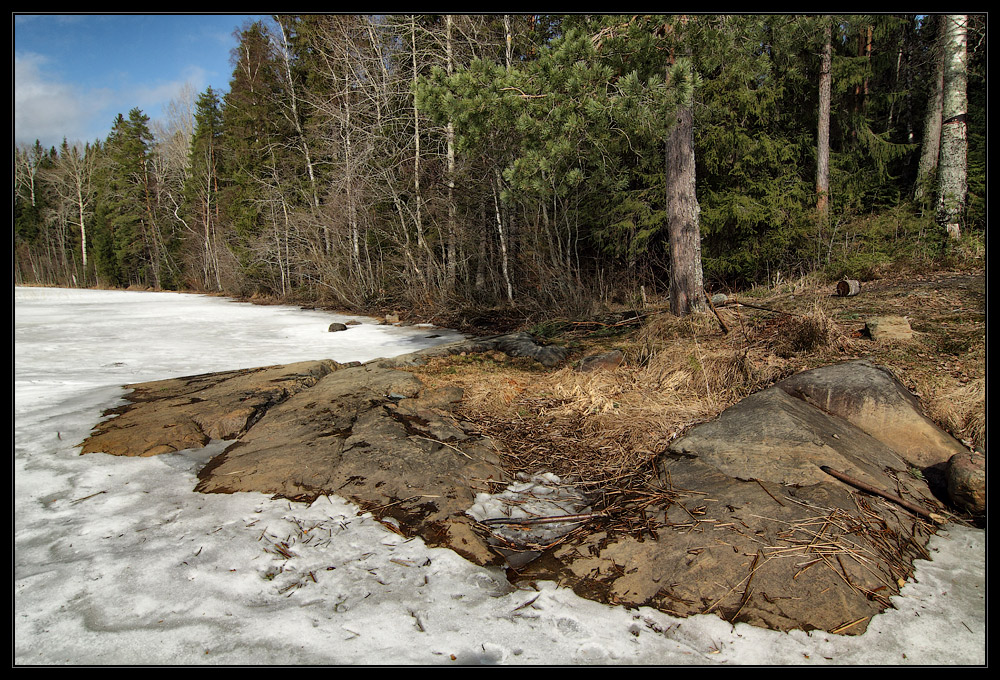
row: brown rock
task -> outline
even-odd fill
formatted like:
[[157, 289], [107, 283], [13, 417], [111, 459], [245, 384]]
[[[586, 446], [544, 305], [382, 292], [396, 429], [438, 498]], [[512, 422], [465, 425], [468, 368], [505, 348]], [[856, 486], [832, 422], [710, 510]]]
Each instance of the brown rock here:
[[978, 452], [965, 451], [954, 455], [949, 461], [946, 472], [948, 493], [953, 503], [964, 510], [975, 515], [984, 515], [986, 510], [986, 488], [985, 455]]
[[[877, 397], [864, 390], [881, 379], [891, 394], [900, 387], [885, 371], [869, 365], [840, 366], [803, 374], [750, 397], [676, 441], [658, 461], [659, 482], [652, 484], [639, 509], [627, 504], [557, 542], [519, 572], [522, 578], [556, 578], [587, 598], [631, 606], [651, 606], [679, 616], [712, 612], [728, 620], [783, 630], [819, 628], [861, 634], [868, 619], [887, 607], [929, 537], [929, 525], [897, 505], [854, 489], [819, 469], [824, 464], [928, 507], [936, 507], [924, 480], [905, 474], [910, 462], [875, 430], [887, 430], [893, 417], [865, 415], [876, 405], [891, 412], [916, 408], [911, 396]], [[327, 361], [205, 375], [133, 386], [132, 404], [101, 425], [84, 449], [142, 456], [177, 450], [222, 434], [239, 438], [199, 472], [197, 490], [208, 493], [255, 491], [307, 502], [327, 493], [346, 497], [380, 518], [393, 518], [405, 534], [422, 536], [429, 545], [448, 547], [479, 565], [503, 563], [487, 534], [465, 514], [480, 492], [492, 492], [491, 483], [508, 481], [493, 443], [452, 413], [463, 394], [459, 388], [428, 389], [412, 374], [389, 367], [394, 362], [378, 361], [350, 368]], [[523, 336], [496, 336], [474, 346], [557, 358]]]
[[624, 357], [623, 353], [619, 350], [613, 350], [602, 354], [589, 356], [582, 359], [576, 369], [581, 372], [591, 372], [604, 369], [605, 370], [617, 368], [622, 364]]
[[92, 435], [82, 445], [81, 453], [103, 452], [114, 455], [145, 456], [205, 446], [211, 439], [232, 440], [247, 430], [267, 409], [294, 394], [315, 384], [320, 378], [339, 367], [333, 361], [311, 361], [286, 365], [228, 371], [129, 385], [131, 392], [127, 397], [132, 405], [105, 413], [114, 417], [99, 424]]
[[829, 414], [845, 420], [890, 448], [914, 466], [922, 469], [945, 463], [953, 454], [966, 450], [959, 442], [939, 428], [923, 414], [918, 401], [890, 372], [867, 361], [861, 360], [832, 365], [799, 373], [776, 384], [777, 388]]
[[413, 374], [374, 365], [347, 366], [324, 361], [217, 373], [132, 385], [129, 405], [116, 411], [117, 416], [101, 423], [83, 447], [83, 451], [148, 456], [202, 447], [212, 439], [238, 439], [201, 469], [196, 490], [208, 493], [261, 492], [304, 502], [332, 493], [350, 499], [379, 517], [394, 517], [409, 535], [422, 535], [429, 544], [448, 546], [481, 565], [501, 560], [473, 530], [473, 521], [465, 515], [477, 492], [489, 490], [488, 480], [504, 479], [493, 443], [466, 430], [450, 411], [464, 394], [457, 386], [426, 390]]

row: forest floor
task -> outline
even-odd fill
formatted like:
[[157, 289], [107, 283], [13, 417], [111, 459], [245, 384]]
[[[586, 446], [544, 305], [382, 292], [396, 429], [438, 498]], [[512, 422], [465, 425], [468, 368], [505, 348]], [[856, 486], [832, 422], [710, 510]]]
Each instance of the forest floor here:
[[[675, 438], [746, 397], [796, 372], [862, 357], [890, 370], [919, 400], [926, 415], [970, 448], [985, 446], [986, 350], [986, 286], [984, 270], [942, 271], [862, 282], [859, 295], [838, 297], [835, 284], [809, 278], [732, 297], [713, 312], [677, 318], [668, 311], [666, 301], [649, 300], [643, 308], [622, 308], [584, 319], [553, 318], [520, 325], [508, 313], [481, 313], [463, 330], [494, 333], [527, 330], [542, 344], [557, 344], [569, 350], [567, 363], [550, 370], [528, 358], [512, 358], [498, 352], [434, 358], [413, 371], [429, 387], [458, 385], [466, 391], [460, 409], [499, 445], [507, 471], [531, 474], [546, 472], [633, 488], [642, 487], [655, 473], [653, 462]], [[911, 340], [874, 340], [866, 331], [867, 321], [880, 316], [904, 316], [913, 331]], [[620, 349], [625, 360], [616, 368], [583, 373], [574, 367], [583, 357]]]

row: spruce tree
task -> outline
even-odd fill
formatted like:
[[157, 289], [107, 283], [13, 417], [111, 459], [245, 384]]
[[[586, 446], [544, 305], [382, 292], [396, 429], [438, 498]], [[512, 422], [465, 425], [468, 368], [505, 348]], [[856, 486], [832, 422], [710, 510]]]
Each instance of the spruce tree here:
[[219, 250], [223, 247], [221, 242], [219, 197], [222, 168], [222, 139], [223, 125], [220, 98], [210, 86], [196, 101], [195, 127], [191, 142], [188, 177], [185, 187], [186, 209], [191, 228], [200, 243], [197, 259], [203, 286], [222, 290]]

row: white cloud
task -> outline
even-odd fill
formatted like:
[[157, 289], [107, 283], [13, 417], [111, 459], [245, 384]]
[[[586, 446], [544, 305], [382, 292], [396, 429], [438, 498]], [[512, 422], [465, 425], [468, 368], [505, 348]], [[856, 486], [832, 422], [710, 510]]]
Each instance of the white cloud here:
[[137, 106], [145, 112], [150, 115], [164, 107], [173, 99], [179, 97], [186, 86], [192, 87], [197, 91], [203, 89], [203, 84], [207, 82], [205, 70], [197, 66], [188, 66], [178, 78], [153, 85], [140, 87], [129, 93], [130, 98], [134, 103], [129, 108]]
[[126, 114], [136, 106], [152, 118], [159, 117], [170, 101], [181, 97], [186, 86], [199, 90], [208, 80], [204, 69], [198, 66], [188, 66], [178, 78], [152, 85], [135, 87], [124, 85], [130, 80], [124, 72], [117, 77], [126, 89], [116, 90], [108, 87], [88, 88], [64, 82], [46, 71], [49, 60], [45, 56], [33, 53], [15, 55], [14, 102], [14, 121], [15, 143], [33, 145], [37, 138], [44, 147], [58, 146], [64, 137], [71, 142], [89, 142], [107, 137], [117, 113]]
[[112, 120], [103, 120], [111, 95], [106, 88], [86, 90], [64, 82], [47, 74], [44, 69], [48, 61], [44, 56], [32, 53], [15, 55], [14, 83], [14, 130], [16, 143], [33, 144], [37, 138], [46, 147], [60, 144], [64, 136], [71, 141], [88, 141], [105, 136]]

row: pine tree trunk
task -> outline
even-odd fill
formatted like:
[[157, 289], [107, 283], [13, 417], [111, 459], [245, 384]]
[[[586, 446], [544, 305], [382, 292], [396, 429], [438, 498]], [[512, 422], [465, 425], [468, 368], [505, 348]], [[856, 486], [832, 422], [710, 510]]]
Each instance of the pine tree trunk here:
[[967, 125], [966, 121], [967, 105], [967, 49], [966, 45], [967, 15], [950, 15], [943, 18], [945, 39], [945, 63], [943, 85], [943, 103], [941, 141], [938, 172], [938, 198], [937, 221], [953, 239], [960, 235], [960, 223], [965, 206], [967, 187]]
[[821, 64], [819, 88], [819, 108], [817, 142], [817, 166], [816, 177], [817, 209], [823, 222], [827, 220], [829, 213], [829, 140], [831, 97], [831, 81], [832, 26], [829, 18], [825, 16], [824, 40]]
[[700, 211], [695, 189], [695, 163], [693, 129], [693, 109], [690, 103], [680, 108], [667, 141], [666, 177], [667, 193], [667, 212], [671, 260], [670, 289], [669, 294], [671, 311], [678, 316], [684, 316], [694, 311], [701, 311], [705, 307], [701, 256]]
[[937, 39], [935, 41], [935, 73], [925, 117], [924, 129], [914, 196], [918, 203], [923, 197], [927, 189], [932, 185], [937, 166], [940, 148], [943, 99], [944, 55], [943, 16], [935, 17]]

